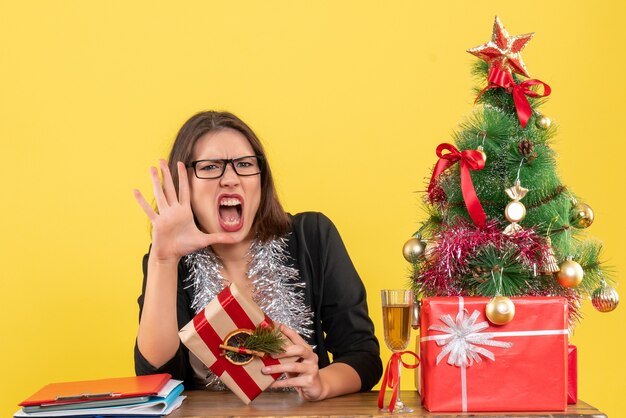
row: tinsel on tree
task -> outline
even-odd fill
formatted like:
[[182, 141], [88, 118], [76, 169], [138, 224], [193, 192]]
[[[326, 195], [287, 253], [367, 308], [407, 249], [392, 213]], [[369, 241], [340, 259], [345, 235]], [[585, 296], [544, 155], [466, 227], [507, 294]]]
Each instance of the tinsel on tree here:
[[496, 16], [491, 41], [467, 51], [479, 58], [473, 70], [480, 83], [476, 90], [477, 99], [474, 111], [453, 135], [452, 141], [440, 145], [436, 151], [438, 157], [428, 187], [425, 204], [428, 215], [414, 237], [405, 244], [404, 255], [413, 264], [412, 283], [418, 296], [564, 296], [569, 302], [571, 324], [580, 318], [581, 299], [591, 296], [595, 307], [602, 311], [612, 310], [618, 304], [618, 295], [610, 285], [614, 282], [601, 260], [601, 242], [583, 237], [583, 230], [591, 225], [594, 216], [591, 207], [562, 182], [557, 173], [556, 154], [550, 145], [557, 131], [556, 126], [538, 110], [551, 92], [550, 87], [541, 81], [530, 78], [520, 53], [534, 34], [510, 36]]

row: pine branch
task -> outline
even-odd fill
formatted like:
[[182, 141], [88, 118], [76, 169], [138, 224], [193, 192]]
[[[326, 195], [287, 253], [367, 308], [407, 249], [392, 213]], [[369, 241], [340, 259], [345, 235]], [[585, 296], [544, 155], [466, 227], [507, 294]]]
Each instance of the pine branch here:
[[494, 296], [499, 294], [505, 296], [512, 296], [526, 294], [528, 286], [527, 280], [530, 274], [527, 268], [519, 261], [517, 248], [509, 247], [499, 251], [494, 245], [488, 245], [479, 252], [469, 262], [470, 271], [467, 277], [467, 286], [472, 289], [474, 294], [484, 296]]
[[[603, 270], [601, 266], [600, 255], [602, 248], [602, 244], [600, 241], [591, 239], [581, 243], [575, 251], [573, 256], [575, 261], [579, 263], [583, 269], [584, 273], [583, 280], [578, 286], [578, 290], [590, 295], [594, 290], [600, 287], [601, 281], [603, 277]], [[609, 269], [603, 269], [607, 271]]]
[[442, 226], [444, 220], [442, 214], [438, 208], [434, 206], [424, 202], [423, 207], [424, 211], [427, 213], [428, 217], [425, 221], [423, 221], [420, 227], [416, 233], [420, 233], [423, 238], [427, 239], [434, 236], [438, 232]]
[[281, 332], [277, 328], [271, 327], [257, 327], [253, 333], [245, 340], [244, 347], [250, 350], [263, 352], [269, 354], [276, 354], [284, 352], [284, 340]]

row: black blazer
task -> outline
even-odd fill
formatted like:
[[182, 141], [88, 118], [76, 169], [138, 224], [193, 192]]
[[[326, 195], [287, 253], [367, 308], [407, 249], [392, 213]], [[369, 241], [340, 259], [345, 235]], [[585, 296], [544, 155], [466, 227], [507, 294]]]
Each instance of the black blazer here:
[[[361, 391], [368, 391], [378, 382], [382, 374], [382, 364], [380, 359], [379, 344], [374, 334], [374, 326], [368, 314], [365, 288], [349, 257], [335, 225], [323, 213], [307, 212], [291, 216], [292, 230], [286, 237], [290, 257], [287, 264], [299, 270], [300, 280], [306, 284], [304, 300], [314, 314], [313, 333], [308, 343], [315, 346], [320, 369], [330, 364], [329, 351], [332, 355], [333, 361], [348, 364], [359, 374], [361, 381]], [[175, 378], [183, 380], [187, 389], [195, 389], [187, 348], [182, 344], [173, 358], [160, 368], [153, 367], [143, 356], [135, 344], [134, 356], [136, 374], [169, 373]], [[193, 288], [183, 283], [190, 272], [181, 260], [178, 267], [177, 315], [179, 330], [196, 315], [191, 306]], [[146, 284], [148, 253], [143, 257], [143, 280], [142, 293], [138, 300], [141, 315]]]

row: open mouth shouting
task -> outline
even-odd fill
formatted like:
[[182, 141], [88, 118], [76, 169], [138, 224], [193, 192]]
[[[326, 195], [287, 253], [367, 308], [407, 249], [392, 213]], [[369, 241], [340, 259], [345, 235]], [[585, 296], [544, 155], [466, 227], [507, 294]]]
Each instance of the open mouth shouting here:
[[235, 232], [241, 229], [244, 225], [243, 206], [243, 199], [241, 196], [234, 194], [222, 194], [218, 200], [218, 214], [220, 226], [227, 232]]

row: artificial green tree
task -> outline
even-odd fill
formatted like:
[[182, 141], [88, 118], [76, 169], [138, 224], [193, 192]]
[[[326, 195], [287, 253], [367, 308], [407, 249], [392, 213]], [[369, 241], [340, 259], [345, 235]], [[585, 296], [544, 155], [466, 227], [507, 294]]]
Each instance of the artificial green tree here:
[[491, 41], [468, 51], [481, 59], [474, 67], [474, 73], [480, 81], [475, 108], [471, 115], [454, 134], [454, 144], [441, 144], [436, 152], [440, 158], [434, 168], [425, 201], [428, 216], [414, 237], [404, 245], [405, 257], [413, 264], [412, 281], [416, 294], [423, 296], [562, 296], [568, 299], [572, 324], [579, 317], [581, 300], [589, 296], [600, 311], [613, 310], [618, 302], [617, 292], [610, 286], [613, 282], [607, 269], [601, 262], [601, 242], [584, 238], [583, 230], [593, 223], [593, 210], [562, 182], [557, 173], [556, 154], [550, 145], [557, 132], [556, 126], [538, 110], [550, 92], [550, 86], [538, 80], [530, 79], [520, 53], [533, 34], [510, 36], [496, 16]]

